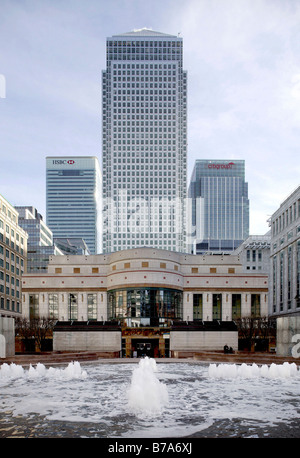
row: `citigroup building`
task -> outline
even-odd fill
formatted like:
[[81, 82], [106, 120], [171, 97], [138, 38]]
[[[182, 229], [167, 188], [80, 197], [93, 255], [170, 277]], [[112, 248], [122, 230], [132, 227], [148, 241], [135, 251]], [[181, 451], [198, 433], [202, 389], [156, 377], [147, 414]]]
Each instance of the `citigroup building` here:
[[230, 253], [240, 246], [243, 241], [249, 236], [249, 211], [248, 184], [245, 180], [245, 160], [196, 160], [192, 174], [189, 189], [189, 198], [191, 217], [191, 227], [189, 228], [190, 238], [190, 251], [194, 254], [200, 254], [210, 252], [214, 253], [219, 252], [226, 253]]

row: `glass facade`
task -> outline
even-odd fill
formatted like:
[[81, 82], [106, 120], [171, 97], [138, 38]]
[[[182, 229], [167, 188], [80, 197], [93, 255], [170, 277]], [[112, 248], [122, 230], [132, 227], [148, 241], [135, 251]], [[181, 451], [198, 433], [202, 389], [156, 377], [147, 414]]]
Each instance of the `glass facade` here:
[[124, 324], [134, 327], [145, 326], [170, 326], [172, 320], [182, 319], [183, 313], [183, 291], [160, 288], [145, 288], [131, 289], [127, 289], [108, 291], [108, 315], [110, 320], [119, 320]]
[[51, 231], [44, 222], [42, 217], [34, 207], [17, 206], [16, 208], [19, 213], [19, 225], [28, 233], [27, 252], [27, 273], [40, 272], [47, 272], [50, 255], [60, 255], [64, 254], [53, 244], [53, 236]]
[[129, 248], [148, 246], [177, 251], [185, 251], [185, 239], [184, 235], [185, 221], [187, 135], [187, 76], [183, 68], [183, 38], [147, 30], [141, 30], [107, 38], [107, 62], [102, 81], [103, 107], [103, 176], [104, 218], [103, 252], [111, 252]]
[[46, 171], [46, 198], [47, 224], [53, 233], [54, 238], [75, 238], [84, 239], [91, 254], [102, 253], [102, 178], [97, 157], [86, 157], [48, 157]]
[[228, 161], [224, 160], [196, 160], [189, 187], [189, 200], [191, 215], [191, 226], [189, 229], [190, 238], [189, 251], [195, 254], [199, 254], [207, 252], [233, 252], [249, 235], [249, 212], [248, 185], [245, 181], [245, 161], [241, 160]]

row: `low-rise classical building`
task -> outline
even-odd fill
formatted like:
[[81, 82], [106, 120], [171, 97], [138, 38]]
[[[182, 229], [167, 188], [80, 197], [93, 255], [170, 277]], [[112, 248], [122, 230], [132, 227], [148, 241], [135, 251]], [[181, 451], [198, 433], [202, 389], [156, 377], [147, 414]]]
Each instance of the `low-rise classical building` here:
[[[64, 323], [64, 329], [67, 333], [67, 324], [74, 323], [113, 323], [119, 326], [122, 332], [122, 347], [124, 356], [141, 353], [147, 347], [152, 355], [165, 355], [175, 351], [199, 351], [203, 349], [222, 349], [226, 343], [237, 350], [237, 331], [232, 339], [227, 332], [233, 332], [232, 324], [235, 319], [245, 316], [266, 316], [268, 312], [268, 275], [254, 272], [244, 273], [238, 256], [229, 255], [225, 256], [217, 255], [212, 256], [192, 255], [150, 248], [138, 248], [107, 254], [84, 256], [66, 256], [50, 257], [47, 274], [38, 275], [28, 274], [23, 275], [23, 312], [26, 317], [50, 317]], [[205, 339], [198, 334], [195, 340], [195, 331], [208, 332], [216, 332], [213, 340]], [[180, 334], [180, 338], [174, 338], [176, 329]], [[178, 327], [185, 322], [185, 329]], [[66, 337], [64, 343], [66, 349]]]

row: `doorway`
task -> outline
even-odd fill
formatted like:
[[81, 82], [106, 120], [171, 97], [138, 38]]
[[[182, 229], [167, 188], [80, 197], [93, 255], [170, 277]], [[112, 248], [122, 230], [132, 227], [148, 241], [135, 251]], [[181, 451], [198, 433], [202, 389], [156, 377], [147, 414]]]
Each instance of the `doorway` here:
[[140, 358], [144, 357], [157, 358], [159, 357], [159, 339], [132, 339], [132, 356], [135, 357]]

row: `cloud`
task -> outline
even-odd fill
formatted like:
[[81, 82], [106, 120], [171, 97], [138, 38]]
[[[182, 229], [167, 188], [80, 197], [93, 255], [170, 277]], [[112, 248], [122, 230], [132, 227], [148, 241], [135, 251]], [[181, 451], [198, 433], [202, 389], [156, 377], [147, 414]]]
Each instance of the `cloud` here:
[[[176, 35], [180, 31], [184, 45], [184, 67], [188, 72], [188, 163], [191, 168], [196, 158], [245, 159], [250, 199], [252, 227], [258, 232], [260, 224], [265, 228], [265, 219], [262, 215], [274, 211], [285, 196], [299, 184], [299, 152], [300, 114], [299, 107], [300, 85], [300, 3], [292, 0], [164, 0], [151, 0], [115, 0], [107, 1], [55, 0], [14, 2], [1, 0], [0, 32], [1, 72], [6, 80], [6, 99], [0, 99], [0, 123], [2, 131], [0, 137], [1, 162], [0, 177], [3, 194], [10, 200], [18, 197], [15, 192], [17, 182], [22, 190], [22, 200], [27, 194], [28, 204], [36, 206], [43, 214], [45, 206], [45, 155], [88, 154], [101, 156], [101, 70], [105, 68], [106, 37], [146, 26], [159, 31]], [[14, 172], [14, 180], [6, 170]]]

